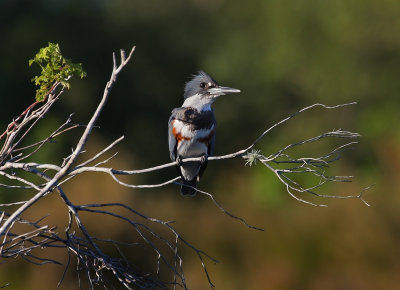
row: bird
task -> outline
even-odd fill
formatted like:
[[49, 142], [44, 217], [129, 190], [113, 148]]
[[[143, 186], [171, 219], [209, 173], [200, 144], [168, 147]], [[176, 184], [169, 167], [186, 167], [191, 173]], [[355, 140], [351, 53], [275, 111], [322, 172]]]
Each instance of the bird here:
[[[185, 84], [184, 91], [184, 100], [181, 107], [173, 109], [168, 124], [168, 135], [170, 158], [177, 163], [176, 168], [181, 178], [181, 187], [180, 192], [182, 196], [195, 196], [197, 191], [197, 183], [207, 167], [208, 157], [213, 154], [215, 145], [216, 127], [216, 120], [214, 112], [211, 106], [220, 96], [232, 93], [239, 93], [240, 90], [228, 87], [221, 86], [208, 74], [203, 71], [199, 71]], [[200, 157], [200, 161], [181, 162], [185, 158], [190, 158], [192, 157]]]

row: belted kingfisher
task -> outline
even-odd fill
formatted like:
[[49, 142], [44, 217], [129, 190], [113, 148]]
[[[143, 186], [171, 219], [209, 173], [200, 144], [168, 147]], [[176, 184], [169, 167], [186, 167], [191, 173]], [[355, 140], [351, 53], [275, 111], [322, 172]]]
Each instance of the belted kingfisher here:
[[[186, 83], [184, 90], [184, 101], [182, 107], [174, 109], [169, 120], [168, 128], [170, 157], [172, 161], [178, 161], [177, 170], [181, 177], [182, 184], [180, 193], [185, 196], [194, 196], [196, 193], [196, 186], [207, 165], [208, 156], [212, 155], [214, 150], [215, 141], [216, 119], [211, 105], [219, 96], [231, 93], [239, 93], [240, 90], [232, 88], [220, 86], [212, 77], [203, 71], [199, 71], [190, 81]], [[182, 158], [189, 158], [192, 157], [201, 157], [201, 162], [190, 162], [182, 163]]]

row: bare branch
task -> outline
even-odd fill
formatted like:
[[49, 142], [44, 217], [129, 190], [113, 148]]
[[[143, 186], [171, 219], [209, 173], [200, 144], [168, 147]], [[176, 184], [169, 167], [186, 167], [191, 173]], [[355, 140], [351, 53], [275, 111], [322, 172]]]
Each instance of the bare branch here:
[[[18, 200], [8, 203], [0, 204], [0, 207], [14, 212], [0, 211], [0, 258], [21, 258], [38, 265], [60, 263], [50, 258], [43, 258], [39, 253], [48, 248], [64, 249], [69, 257], [57, 288], [60, 286], [70, 265], [70, 258], [76, 256], [78, 281], [81, 288], [81, 279], [86, 278], [88, 287], [93, 290], [97, 285], [114, 287], [116, 280], [127, 289], [166, 289], [170, 286], [187, 289], [182, 252], [183, 247], [189, 248], [198, 258], [210, 287], [214, 288], [205, 260], [217, 263], [219, 262], [186, 240], [172, 225], [173, 221], [165, 221], [145, 215], [125, 204], [119, 203], [74, 205], [62, 188], [63, 184], [77, 176], [86, 172], [95, 172], [107, 174], [119, 185], [130, 188], [158, 188], [171, 184], [181, 186], [180, 177], [168, 177], [156, 184], [134, 184], [122, 181], [119, 176], [146, 174], [177, 166], [177, 161], [142, 169], [128, 170], [110, 168], [106, 165], [117, 153], [105, 155], [117, 146], [125, 137], [120, 137], [91, 157], [76, 165], [78, 157], [84, 153], [86, 144], [97, 121], [108, 99], [119, 74], [132, 58], [135, 47], [127, 54], [121, 49], [119, 63], [114, 52], [112, 56], [113, 69], [97, 107], [86, 126], [71, 123], [71, 116], [46, 138], [29, 145], [21, 146], [23, 140], [47, 113], [64, 92], [64, 88], [56, 82], [49, 91], [46, 102], [41, 103], [35, 102], [9, 124], [0, 138], [4, 142], [0, 151], [0, 174], [5, 181], [0, 186], [9, 190], [25, 190], [33, 195], [27, 200]], [[358, 133], [341, 130], [334, 130], [286, 145], [276, 152], [265, 154], [255, 147], [269, 132], [303, 112], [318, 107], [330, 110], [346, 107], [357, 103], [348, 103], [332, 106], [314, 104], [300, 110], [276, 123], [260, 134], [253, 143], [245, 148], [229, 154], [209, 157], [207, 161], [216, 161], [240, 157], [250, 166], [260, 163], [271, 171], [284, 186], [288, 194], [297, 200], [315, 206], [327, 206], [310, 201], [305, 196], [319, 198], [336, 198], [340, 199], [357, 198], [368, 205], [362, 196], [371, 186], [364, 189], [357, 195], [345, 194], [340, 195], [320, 193], [321, 187], [330, 182], [350, 182], [353, 176], [328, 174], [331, 165], [342, 157], [342, 153], [357, 143], [354, 139], [360, 137]], [[68, 212], [68, 223], [63, 230], [63, 239], [56, 231], [55, 226], [43, 225], [44, 218], [34, 222], [24, 220], [20, 217], [26, 210], [53, 190], [57, 191]], [[25, 162], [42, 149], [45, 144], [52, 143], [55, 137], [79, 127], [85, 128], [70, 155], [64, 158], [61, 166], [56, 162], [51, 163]], [[92, 216], [101, 215], [125, 224], [138, 236], [136, 240], [123, 242], [104, 237], [95, 237], [79, 215], [83, 212]], [[328, 138], [344, 139], [342, 144], [319, 156], [304, 156], [297, 158], [292, 157], [292, 150]], [[154, 266], [150, 273], [142, 273], [138, 266], [132, 264], [125, 252], [138, 247], [148, 249]], [[229, 212], [215, 199], [213, 194], [196, 188], [196, 191], [208, 197], [222, 213], [242, 223], [250, 229], [263, 230], [250, 224], [244, 219]], [[314, 184], [305, 184], [301, 177], [307, 175], [312, 176]], [[117, 251], [117, 255], [108, 255], [106, 249], [110, 245]], [[183, 158], [182, 163], [202, 160], [198, 158]], [[29, 230], [20, 230], [15, 225], [29, 226]], [[111, 273], [114, 280], [108, 282], [106, 272]], [[161, 277], [170, 277], [165, 282]]]
[[[249, 228], [261, 231], [264, 231], [264, 229], [257, 227], [253, 226], [249, 224], [242, 218], [232, 214], [224, 208], [223, 207], [220, 203], [216, 201], [213, 195], [207, 192], [194, 188], [196, 191], [201, 193], [209, 197], [213, 202], [222, 212], [226, 214], [230, 217], [238, 220]], [[184, 185], [187, 186], [189, 185]], [[180, 185], [182, 185], [181, 183]]]
[[350, 102], [352, 103], [341, 104], [332, 106], [328, 106], [324, 104], [316, 103], [302, 109], [287, 117], [276, 123], [263, 132], [246, 150], [247, 151], [252, 148], [268, 133], [274, 128], [279, 126], [293, 118], [301, 113], [318, 106], [322, 107], [326, 109], [334, 109], [357, 104], [356, 102]]
[[[96, 121], [104, 107], [107, 100], [111, 91], [111, 89], [116, 80], [119, 73], [122, 69], [128, 62], [135, 48], [133, 47], [129, 55], [128, 59], [123, 58], [120, 65], [117, 68], [116, 65], [115, 55], [113, 58], [114, 64], [114, 68], [112, 74], [108, 83], [106, 87], [102, 98], [96, 110], [88, 124], [78, 143], [76, 148], [68, 161], [56, 174], [51, 181], [48, 182], [44, 188], [40, 190], [37, 194], [24, 204], [11, 215], [9, 219], [6, 220], [0, 228], [0, 235], [4, 234], [4, 233], [14, 220], [33, 204], [49, 191], [50, 191], [67, 172], [80, 153], [83, 149], [91, 132]], [[51, 102], [52, 98], [48, 97], [48, 102]], [[50, 108], [51, 105], [47, 107]]]

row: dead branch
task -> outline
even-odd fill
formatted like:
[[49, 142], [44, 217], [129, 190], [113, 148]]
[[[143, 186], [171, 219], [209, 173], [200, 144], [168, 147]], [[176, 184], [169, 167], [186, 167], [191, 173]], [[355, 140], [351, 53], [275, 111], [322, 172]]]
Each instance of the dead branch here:
[[[100, 284], [106, 287], [108, 283], [105, 273], [112, 273], [113, 277], [128, 289], [136, 288], [145, 289], [166, 289], [172, 286], [188, 289], [183, 269], [182, 246], [190, 248], [197, 256], [211, 288], [215, 288], [205, 264], [205, 258], [214, 263], [219, 262], [183, 238], [169, 222], [147, 216], [126, 205], [119, 203], [77, 205], [72, 203], [61, 186], [78, 175], [88, 172], [96, 172], [108, 175], [118, 184], [130, 188], [158, 188], [171, 184], [180, 185], [180, 177], [171, 177], [156, 184], [132, 184], [121, 181], [118, 176], [144, 174], [176, 166], [178, 162], [171, 162], [144, 169], [127, 170], [110, 168], [105, 166], [117, 153], [107, 158], [103, 157], [125, 138], [122, 136], [100, 151], [78, 164], [77, 159], [83, 152], [97, 120], [110, 96], [111, 90], [123, 68], [128, 64], [135, 49], [133, 46], [128, 55], [121, 49], [119, 63], [113, 53], [113, 70], [97, 107], [71, 154], [64, 158], [63, 164], [30, 162], [24, 161], [42, 149], [45, 144], [50, 143], [58, 136], [83, 125], [72, 124], [72, 115], [46, 138], [26, 146], [18, 147], [35, 125], [47, 115], [50, 109], [63, 93], [65, 88], [54, 82], [45, 103], [35, 102], [9, 124], [0, 139], [5, 137], [0, 153], [0, 174], [6, 181], [0, 186], [9, 190], [29, 190], [35, 192], [31, 198], [2, 204], [0, 206], [9, 210], [0, 211], [0, 258], [15, 258], [20, 257], [34, 264], [60, 263], [50, 258], [43, 258], [37, 253], [51, 247], [67, 250], [69, 260], [72, 255], [76, 256], [78, 280], [81, 284], [81, 275], [85, 276], [91, 289]], [[330, 165], [341, 158], [343, 151], [358, 142], [346, 141], [322, 156], [294, 158], [289, 153], [295, 148], [327, 138], [338, 138], [346, 140], [358, 138], [360, 134], [341, 130], [332, 130], [311, 138], [286, 145], [276, 152], [264, 155], [254, 147], [272, 130], [304, 112], [316, 107], [321, 107], [328, 110], [337, 109], [356, 104], [350, 103], [332, 106], [321, 104], [314, 104], [300, 110], [276, 123], [263, 132], [248, 147], [226, 155], [208, 157], [209, 162], [240, 157], [250, 166], [258, 162], [270, 170], [285, 187], [289, 195], [299, 201], [314, 205], [326, 206], [308, 201], [299, 195], [308, 194], [321, 198], [358, 198], [366, 204], [362, 196], [367, 188], [357, 195], [335, 195], [316, 192], [326, 183], [351, 181], [352, 176], [331, 176], [326, 173]], [[20, 215], [55, 189], [68, 210], [68, 224], [63, 231], [63, 235], [59, 234], [54, 226], [42, 225], [44, 220], [33, 222], [23, 220]], [[137, 235], [139, 241], [124, 242], [93, 236], [80, 217], [81, 213], [106, 216], [128, 225]], [[150, 259], [154, 259], [154, 269], [150, 272], [143, 272], [126, 258], [122, 247], [134, 248], [145, 247], [152, 253]], [[208, 192], [196, 189], [200, 193], [210, 198], [219, 210], [250, 228], [258, 230], [262, 229], [248, 224], [244, 219], [229, 212]], [[318, 180], [314, 185], [304, 186], [294, 176], [310, 174]], [[109, 255], [104, 251], [109, 244], [118, 251], [119, 255]], [[30, 230], [18, 233], [17, 225], [29, 225]], [[59, 287], [70, 264], [68, 260], [58, 286]], [[181, 162], [200, 161], [200, 158], [187, 158]], [[160, 232], [152, 228], [156, 225], [161, 226], [166, 232]], [[23, 171], [32, 175], [35, 179], [19, 174]], [[166, 268], [168, 273], [161, 273], [161, 268]], [[171, 280], [163, 280], [166, 275]], [[42, 183], [36, 182], [38, 176]], [[127, 213], [120, 214], [121, 209]]]

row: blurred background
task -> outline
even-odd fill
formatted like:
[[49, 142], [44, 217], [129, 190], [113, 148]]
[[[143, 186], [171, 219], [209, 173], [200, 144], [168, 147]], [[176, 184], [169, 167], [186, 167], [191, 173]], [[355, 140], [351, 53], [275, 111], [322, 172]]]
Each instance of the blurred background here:
[[[211, 278], [218, 289], [397, 289], [400, 282], [400, 221], [399, 217], [400, 149], [399, 110], [400, 72], [400, 2], [395, 0], [296, 0], [268, 1], [210, 0], [113, 0], [60, 0], [14, 1], [2, 0], [0, 4], [0, 53], [1, 131], [34, 100], [35, 88], [30, 81], [39, 68], [28, 68], [28, 60], [49, 42], [59, 43], [64, 56], [82, 64], [87, 73], [87, 79], [74, 78], [70, 89], [26, 141], [31, 143], [47, 136], [73, 113], [74, 122], [87, 123], [99, 100], [112, 68], [112, 52], [137, 46], [131, 62], [121, 74], [88, 145], [88, 157], [123, 134], [126, 140], [115, 149], [120, 153], [111, 163], [114, 168], [139, 169], [168, 162], [167, 123], [171, 110], [181, 105], [184, 82], [199, 69], [209, 72], [220, 84], [240, 89], [242, 93], [220, 98], [214, 105], [218, 124], [216, 155], [234, 152], [247, 146], [266, 128], [299, 109], [314, 103], [336, 104], [357, 101], [358, 105], [336, 110], [316, 109], [301, 115], [267, 135], [257, 148], [267, 155], [291, 143], [329, 130], [341, 128], [361, 133], [359, 144], [334, 166], [332, 174], [356, 176], [354, 183], [329, 185], [321, 192], [327, 194], [358, 194], [365, 186], [376, 185], [364, 194], [371, 208], [356, 199], [341, 200], [317, 199], [304, 195], [304, 199], [327, 204], [328, 208], [315, 207], [298, 202], [287, 194], [285, 188], [269, 170], [259, 165], [248, 167], [239, 159], [211, 162], [199, 187], [212, 193], [225, 208], [256, 226], [264, 228], [264, 232], [252, 230], [224, 214], [207, 198], [201, 195], [191, 199], [182, 198], [176, 185], [150, 190], [131, 190], [117, 185], [109, 177], [96, 174], [84, 175], [65, 184], [65, 191], [76, 203], [123, 202], [148, 216], [177, 221], [174, 225], [186, 239], [218, 260], [218, 264], [207, 261]], [[34, 266], [21, 260], [0, 262], [0, 285], [11, 282], [9, 289], [55, 289], [64, 267], [55, 265]], [[35, 219], [50, 214], [48, 223], [59, 226], [61, 232], [68, 216], [58, 197], [54, 194], [33, 207], [23, 217]], [[63, 135], [35, 157], [35, 161], [60, 163], [69, 153], [81, 130]], [[208, 289], [208, 283], [197, 256], [188, 249], [184, 249], [185, 271], [189, 289]], [[102, 237], [128, 240], [131, 234], [126, 227], [105, 219], [101, 221], [88, 217], [91, 231]], [[175, 177], [175, 170], [171, 168], [151, 175], [125, 179], [137, 183], [157, 183]], [[337, 142], [328, 140], [311, 147], [298, 147], [297, 156], [317, 155], [334, 148]], [[77, 278], [71, 269], [60, 289], [78, 289]], [[0, 189], [0, 202], [18, 199], [21, 193]], [[58, 258], [65, 263], [65, 252]]]

